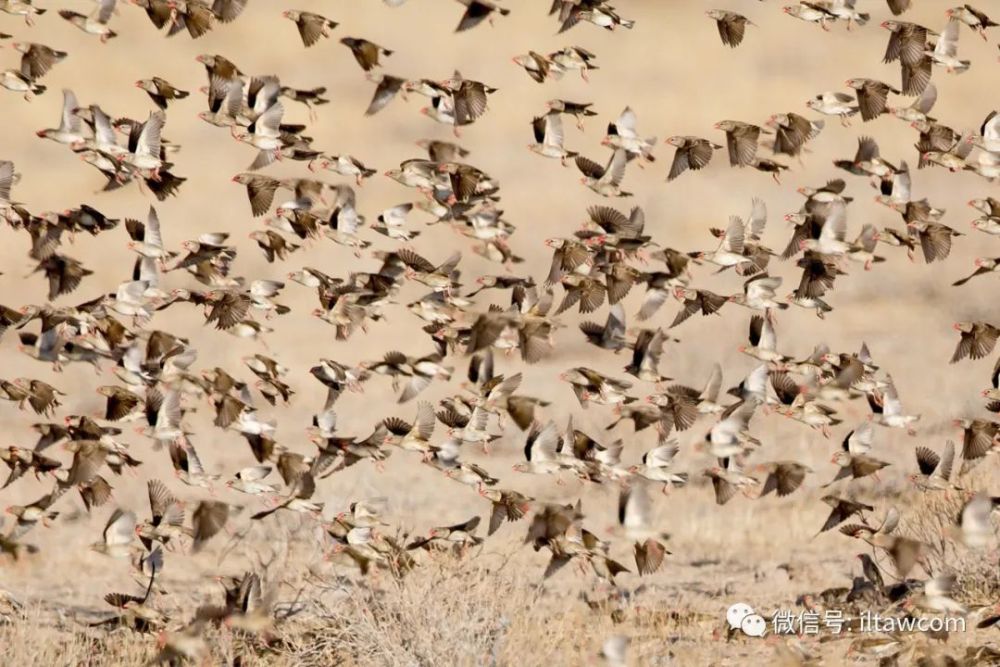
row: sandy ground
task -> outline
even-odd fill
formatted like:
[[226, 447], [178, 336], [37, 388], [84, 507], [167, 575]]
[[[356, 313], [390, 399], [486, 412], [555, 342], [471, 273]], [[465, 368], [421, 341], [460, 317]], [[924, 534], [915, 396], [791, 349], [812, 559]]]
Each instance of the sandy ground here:
[[[570, 234], [583, 221], [587, 205], [606, 203], [578, 183], [578, 172], [529, 153], [530, 120], [553, 97], [592, 102], [600, 115], [580, 131], [567, 122], [565, 146], [603, 163], [603, 126], [630, 104], [645, 135], [692, 134], [722, 140], [711, 124], [727, 117], [760, 123], [777, 111], [808, 114], [804, 101], [857, 75], [897, 82], [898, 66], [880, 64], [888, 33], [877, 24], [890, 16], [883, 2], [863, 1], [873, 22], [848, 34], [841, 23], [829, 33], [783, 15], [777, 3], [730, 2], [755, 22], [740, 49], [723, 48], [701, 2], [621, 2], [621, 13], [638, 21], [634, 31], [610, 33], [585, 24], [559, 36], [542, 3], [515, 3], [511, 16], [460, 35], [451, 34], [462, 7], [446, 0], [412, 0], [396, 10], [375, 1], [329, 3], [304, 0], [298, 5], [341, 22], [333, 37], [362, 36], [396, 50], [383, 70], [403, 77], [445, 78], [454, 69], [498, 88], [485, 118], [462, 132], [471, 162], [501, 182], [505, 217], [518, 227], [511, 246], [527, 261], [517, 269], [540, 280], [549, 265], [545, 237]], [[252, 161], [253, 151], [195, 117], [206, 103], [196, 90], [206, 82], [197, 54], [221, 52], [250, 74], [276, 74], [295, 87], [327, 86], [331, 98], [308, 132], [327, 153], [350, 153], [381, 172], [421, 152], [413, 143], [422, 138], [451, 139], [450, 129], [419, 115], [420, 100], [397, 100], [375, 117], [362, 116], [373, 88], [336, 38], [306, 50], [280, 11], [291, 5], [253, 0], [242, 17], [196, 41], [158, 36], [139, 9], [122, 5], [112, 24], [120, 36], [103, 46], [51, 12], [30, 29], [14, 17], [0, 16], [0, 29], [71, 53], [44, 79], [50, 91], [29, 103], [6, 90], [0, 99], [6, 129], [0, 158], [12, 160], [23, 175], [14, 196], [32, 211], [59, 210], [86, 202], [115, 217], [144, 217], [151, 200], [134, 187], [99, 195], [100, 177], [62, 146], [39, 140], [33, 131], [58, 122], [62, 88], [73, 88], [83, 106], [95, 102], [114, 115], [144, 118], [152, 105], [132, 81], [156, 74], [194, 94], [169, 108], [165, 136], [182, 146], [174, 172], [189, 178], [178, 197], [156, 204], [168, 247], [207, 231], [227, 231], [240, 250], [234, 273], [255, 278], [278, 278], [304, 265], [337, 275], [378, 265], [326, 240], [297, 253], [285, 264], [268, 265], [247, 234], [255, 228], [243, 190], [228, 180]], [[971, 270], [973, 257], [995, 255], [995, 240], [969, 230], [967, 200], [997, 191], [974, 174], [913, 169], [914, 193], [949, 211], [943, 222], [971, 233], [957, 240], [949, 260], [928, 266], [883, 246], [888, 261], [869, 274], [854, 267], [828, 299], [835, 309], [824, 322], [797, 308], [780, 315], [778, 333], [781, 351], [802, 358], [821, 340], [837, 351], [854, 351], [866, 340], [879, 366], [893, 374], [906, 408], [923, 415], [918, 438], [879, 429], [875, 453], [894, 464], [877, 494], [869, 483], [857, 483], [858, 495], [883, 506], [910, 470], [916, 443], [938, 448], [951, 436], [950, 419], [981, 414], [977, 392], [988, 384], [989, 362], [947, 364], [955, 342], [951, 321], [991, 318], [990, 277], [956, 289], [949, 283]], [[791, 607], [798, 593], [849, 583], [859, 545], [834, 532], [811, 539], [827, 513], [819, 486], [836, 474], [828, 459], [845, 433], [868, 415], [866, 406], [857, 402], [842, 409], [843, 424], [828, 441], [777, 416], [757, 417], [753, 431], [764, 443], [759, 460], [797, 458], [815, 469], [793, 499], [736, 500], [720, 509], [700, 481], [657, 502], [657, 515], [672, 538], [669, 565], [647, 582], [653, 596], [683, 595], [685, 606], [720, 616], [729, 603], [742, 600], [760, 608]], [[747, 212], [755, 195], [769, 206], [765, 243], [781, 249], [790, 233], [780, 216], [802, 204], [794, 188], [839, 176], [830, 160], [853, 155], [858, 135], [872, 135], [889, 160], [915, 162], [913, 130], [888, 117], [844, 128], [833, 119], [778, 186], [765, 173], [730, 169], [720, 153], [707, 170], [664, 182], [673, 150], [658, 146], [656, 163], [642, 170], [630, 166], [624, 185], [636, 195], [620, 204], [645, 208], [648, 232], [662, 244], [690, 250], [714, 245], [708, 229]], [[197, 368], [221, 365], [245, 377], [239, 356], [263, 350], [291, 369], [288, 380], [297, 393], [290, 406], [262, 412], [279, 418], [278, 441], [297, 451], [311, 451], [303, 430], [326, 393], [307, 370], [321, 356], [352, 364], [395, 348], [412, 355], [431, 351], [413, 316], [398, 305], [364, 335], [336, 343], [331, 327], [309, 316], [316, 297], [300, 285], [289, 284], [281, 299], [293, 312], [270, 323], [269, 350], [203, 326], [197, 310], [181, 305], [157, 316], [150, 324], [190, 338], [200, 352]], [[28, 537], [43, 550], [37, 557], [0, 567], [0, 588], [85, 615], [103, 609], [103, 593], [132, 585], [126, 568], [87, 550], [108, 515], [106, 508], [87, 517], [76, 497], [63, 501], [61, 521]], [[382, 474], [363, 464], [322, 483], [316, 494], [333, 514], [358, 497], [388, 496], [393, 520], [416, 532], [488, 511], [484, 500], [411, 458], [397, 453]], [[623, 437], [629, 463], [655, 444], [653, 433], [602, 432], [611, 415], [600, 405], [581, 412], [558, 373], [579, 363], [620, 376], [625, 357], [592, 353], [576, 329], [577, 315], [565, 315], [553, 356], [533, 366], [500, 359], [501, 372], [524, 372], [523, 391], [553, 401], [549, 416], [562, 422], [571, 411], [578, 426], [600, 438]], [[744, 340], [748, 311], [729, 305], [719, 317], [692, 319], [675, 331], [682, 343], [668, 347], [662, 371], [682, 382], [699, 386], [715, 361], [723, 364], [726, 387], [735, 384], [754, 364], [735, 350]], [[933, 75], [941, 96], [933, 115], [958, 130], [978, 126], [987, 113], [998, 72], [995, 47], [962, 28], [961, 51], [975, 63], [964, 76]], [[504, 479], [502, 484], [547, 501], [583, 500], [588, 525], [600, 531], [614, 523], [616, 490], [516, 476], [508, 470], [520, 458], [521, 436], [511, 432], [490, 456], [468, 455]], [[4, 377], [36, 376], [69, 393], [57, 417], [99, 411], [103, 403], [93, 389], [110, 380], [76, 365], [59, 374], [19, 353], [10, 332], [0, 346]], [[132, 260], [122, 228], [94, 239], [81, 237], [63, 250], [95, 271], [78, 291], [56, 302], [65, 306], [109, 292], [129, 274]], [[260, 527], [221, 565], [217, 553], [196, 557], [170, 553], [164, 584], [206, 596], [203, 572], [237, 571], [249, 553], [275, 535], [275, 527]], [[12, 307], [44, 301], [44, 280], [30, 272], [26, 237], [0, 229], [1, 301]], [[573, 76], [536, 85], [509, 58], [530, 49], [545, 53], [575, 43], [599, 56], [589, 84]], [[198, 451], [211, 472], [230, 473], [253, 460], [239, 435], [210, 427], [210, 408], [201, 403], [188, 419]], [[375, 378], [363, 395], [346, 394], [337, 407], [341, 431], [363, 435], [384, 416], [412, 417], [413, 405], [395, 406], [387, 379]], [[138, 478], [114, 479], [116, 503], [144, 515], [145, 477], [160, 476], [187, 501], [203, 496], [171, 479], [167, 455], [127, 431], [135, 455], [145, 461]], [[471, 253], [445, 226], [425, 227], [419, 212], [410, 217], [422, 234], [412, 245], [434, 262], [461, 248], [463, 279], [503, 270]], [[894, 213], [876, 204], [865, 180], [849, 177], [851, 236], [865, 223], [902, 225]], [[417, 195], [379, 174], [358, 191], [359, 207], [371, 222], [382, 209]], [[31, 444], [34, 418], [7, 403], [0, 407], [3, 444]], [[709, 460], [691, 449], [709, 426], [704, 421], [678, 437], [684, 450], [678, 466], [697, 479]], [[947, 3], [927, 0], [904, 17], [936, 29], [943, 27]], [[0, 493], [6, 505], [35, 499], [48, 487], [27, 478]], [[738, 642], [705, 652], [707, 659], [737, 664], [753, 642]], [[738, 279], [701, 270], [694, 284], [723, 292], [737, 291]], [[504, 528], [490, 544], [501, 550], [521, 539], [524, 524]], [[525, 550], [516, 557], [540, 577], [546, 556]], [[588, 585], [567, 571], [549, 584], [571, 592]], [[791, 262], [773, 266], [791, 290], [799, 276]], [[302, 164], [280, 164], [265, 170], [270, 175], [303, 175]], [[289, 121], [309, 122], [305, 109], [287, 102]], [[436, 383], [421, 398], [439, 399], [455, 389]], [[677, 307], [668, 303], [652, 323], [667, 326]], [[637, 310], [642, 290], [635, 289], [625, 302], [630, 319]], [[403, 305], [423, 293], [409, 284], [396, 299]], [[166, 278], [167, 287], [197, 286], [175, 272]], [[319, 548], [301, 542], [299, 558], [315, 560]], [[365, 230], [375, 250], [395, 243]], [[15, 52], [2, 49], [0, 64], [15, 66]], [[488, 294], [476, 303], [481, 308], [506, 296]], [[634, 589], [641, 580], [627, 574], [624, 585]], [[83, 12], [90, 3], [65, 2]]]

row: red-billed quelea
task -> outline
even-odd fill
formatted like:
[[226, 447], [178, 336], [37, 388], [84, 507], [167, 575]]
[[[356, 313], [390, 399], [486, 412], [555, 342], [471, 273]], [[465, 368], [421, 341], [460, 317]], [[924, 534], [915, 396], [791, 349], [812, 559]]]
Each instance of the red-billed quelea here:
[[706, 11], [707, 16], [715, 21], [719, 34], [721, 40], [724, 45], [734, 48], [740, 45], [744, 37], [745, 30], [747, 25], [755, 25], [744, 16], [735, 12], [723, 10], [714, 9]]

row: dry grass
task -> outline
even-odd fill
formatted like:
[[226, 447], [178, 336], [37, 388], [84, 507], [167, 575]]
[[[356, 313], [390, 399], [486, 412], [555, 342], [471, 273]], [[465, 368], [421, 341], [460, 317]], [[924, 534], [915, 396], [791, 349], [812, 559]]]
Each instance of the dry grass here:
[[[997, 566], [997, 553], [995, 544], [992, 550], [970, 549], [956, 539], [956, 521], [966, 501], [965, 495], [957, 492], [919, 494], [907, 507], [906, 513], [901, 521], [901, 531], [925, 543], [925, 560], [929, 574], [933, 576], [949, 573], [957, 574], [955, 597], [965, 603], [976, 605], [995, 604], [1000, 598], [1000, 570]], [[965, 481], [972, 488], [985, 488], [985, 478], [989, 476], [980, 472], [966, 476]]]
[[[357, 581], [342, 577], [313, 579], [293, 605], [298, 611], [262, 637], [224, 629], [209, 629], [204, 633], [212, 652], [207, 664], [276, 665], [540, 665], [573, 665], [593, 661], [604, 637], [617, 633], [630, 636], [632, 655], [667, 659], [664, 637], [691, 643], [706, 639], [718, 624], [714, 618], [677, 612], [674, 605], [683, 602], [683, 595], [648, 606], [636, 604], [622, 591], [554, 592], [538, 584], [536, 576], [490, 556], [475, 555], [462, 559], [439, 554], [403, 577], [382, 572], [375, 580]], [[158, 655], [155, 637], [125, 630], [97, 631], [75, 620], [53, 625], [51, 611], [32, 607], [0, 625], [0, 642], [5, 647], [3, 664], [64, 665], [143, 665]]]

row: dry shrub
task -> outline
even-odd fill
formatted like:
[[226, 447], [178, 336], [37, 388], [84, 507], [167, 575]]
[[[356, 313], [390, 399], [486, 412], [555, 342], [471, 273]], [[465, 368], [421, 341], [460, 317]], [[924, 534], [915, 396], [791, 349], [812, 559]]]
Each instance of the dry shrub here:
[[89, 632], [83, 627], [73, 627], [71, 631], [46, 624], [52, 620], [43, 610], [36, 607], [26, 609], [24, 615], [18, 618], [10, 618], [0, 625], [0, 644], [3, 648], [3, 665], [41, 665], [85, 667], [104, 665], [143, 665], [150, 659], [149, 642], [136, 641], [136, 635], [129, 632]]
[[622, 631], [603, 608], [594, 612], [574, 593], [548, 591], [539, 584], [539, 571], [521, 571], [512, 564], [487, 556], [469, 556], [461, 560], [439, 554], [401, 578], [381, 573], [377, 585], [332, 585], [312, 601], [316, 612], [296, 621], [297, 628], [283, 636], [281, 653], [301, 665], [349, 664], [398, 666], [435, 665], [546, 665], [579, 664], [593, 661], [605, 636]]
[[[970, 604], [991, 604], [1000, 598], [1000, 570], [995, 549], [971, 549], [956, 539], [957, 519], [965, 503], [964, 494], [957, 492], [929, 492], [919, 494], [903, 515], [900, 532], [918, 539], [926, 544], [925, 559], [929, 574], [933, 576], [953, 572], [957, 575], [955, 597]], [[975, 488], [974, 479], [962, 480], [971, 488]]]
[[517, 577], [502, 567], [490, 568], [479, 558], [455, 559], [449, 556], [437, 556], [403, 577], [381, 572], [375, 586], [346, 584], [328, 587], [313, 601], [317, 611], [314, 618], [304, 621], [309, 627], [304, 633], [296, 632], [297, 637], [284, 637], [286, 650], [304, 664], [329, 664], [330, 658], [357, 664], [408, 665], [450, 664], [455, 665], [495, 663], [504, 643], [512, 614], [518, 606], [530, 604], [533, 594]]
[[[601, 664], [597, 654], [607, 637], [621, 633], [630, 639], [629, 656], [633, 664], [670, 664], [678, 656], [728, 650], [707, 640], [719, 625], [718, 615], [692, 611], [693, 598], [683, 591], [664, 592], [643, 586], [629, 593], [594, 583], [593, 576], [575, 576], [572, 564], [544, 584], [537, 563], [525, 568], [524, 554], [513, 549], [508, 555], [468, 553], [463, 559], [434, 553], [403, 577], [382, 570], [363, 579], [356, 576], [305, 577], [305, 587], [294, 586], [294, 599], [283, 598], [276, 606], [274, 631], [254, 636], [223, 628], [206, 628], [204, 637], [211, 652], [200, 665], [327, 667], [331, 665], [412, 666], [515, 665], [520, 667]], [[0, 645], [5, 646], [3, 665], [148, 666], [157, 654], [156, 636], [123, 629], [113, 630], [86, 627], [91, 618], [65, 617], [55, 623], [50, 610], [33, 609], [0, 625]], [[174, 608], [172, 629], [177, 629], [191, 618], [182, 608]]]

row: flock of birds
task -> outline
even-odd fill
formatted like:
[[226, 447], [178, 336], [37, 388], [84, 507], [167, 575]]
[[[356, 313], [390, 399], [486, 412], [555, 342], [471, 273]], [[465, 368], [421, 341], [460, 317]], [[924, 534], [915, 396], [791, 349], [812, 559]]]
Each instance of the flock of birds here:
[[[208, 231], [174, 246], [153, 205], [136, 218], [112, 219], [87, 203], [61, 212], [33, 212], [18, 201], [15, 163], [0, 161], [0, 215], [29, 242], [29, 256], [48, 283], [48, 302], [0, 309], [0, 333], [16, 329], [21, 351], [57, 372], [70, 363], [115, 370], [116, 382], [95, 387], [107, 402], [100, 417], [74, 414], [36, 424], [37, 443], [0, 449], [9, 488], [25, 475], [51, 480], [51, 490], [33, 502], [11, 507], [0, 549], [12, 558], [33, 557], [32, 530], [58, 530], [58, 517], [78, 496], [88, 512], [111, 513], [92, 549], [125, 562], [146, 580], [142, 593], [106, 595], [114, 614], [99, 625], [160, 633], [163, 660], [194, 658], [206, 651], [200, 634], [213, 623], [265, 635], [273, 622], [273, 592], [263, 571], [223, 579], [225, 600], [174, 620], [158, 609], [156, 579], [170, 549], [206, 549], [221, 532], [290, 512], [312, 517], [325, 531], [330, 560], [401, 575], [419, 565], [422, 549], [464, 554], [508, 523], [529, 517], [526, 543], [551, 554], [545, 578], [569, 564], [612, 584], [621, 572], [654, 573], [668, 562], [667, 536], [654, 519], [654, 496], [684, 486], [692, 473], [709, 478], [716, 503], [796, 492], [815, 471], [795, 460], [762, 460], [753, 420], [776, 413], [828, 438], [847, 402], [867, 400], [872, 415], [847, 433], [831, 460], [830, 516], [823, 526], [868, 543], [885, 566], [866, 556], [866, 578], [845, 594], [907, 613], [958, 613], [996, 624], [996, 609], [972, 610], [951, 598], [954, 574], [918, 580], [925, 544], [895, 531], [899, 512], [871, 523], [872, 506], [854, 499], [846, 485], [886, 469], [875, 445], [880, 428], [915, 432], [921, 417], [907, 410], [892, 378], [862, 343], [859, 350], [834, 352], [822, 344], [801, 360], [781, 350], [776, 333], [791, 306], [829, 317], [837, 284], [880, 269], [897, 247], [927, 263], [946, 260], [959, 232], [943, 222], [946, 212], [911, 190], [910, 168], [974, 172], [991, 184], [1000, 178], [1000, 115], [991, 110], [976, 130], [957, 131], [931, 115], [938, 95], [932, 74], [960, 75], [973, 65], [957, 56], [964, 27], [986, 39], [998, 23], [966, 4], [949, 10], [940, 31], [896, 18], [881, 23], [889, 34], [885, 62], [900, 62], [900, 84], [857, 77], [808, 101], [807, 109], [841, 121], [907, 122], [914, 131], [916, 155], [888, 158], [870, 136], [860, 136], [856, 154], [835, 162], [837, 176], [817, 187], [800, 187], [802, 207], [783, 216], [794, 231], [784, 248], [770, 249], [762, 241], [769, 211], [761, 198], [712, 233], [711, 251], [678, 250], [652, 235], [641, 207], [591, 206], [575, 233], [545, 240], [553, 255], [547, 275], [532, 276], [509, 242], [517, 228], [502, 217], [500, 184], [457, 141], [420, 141], [424, 155], [407, 159], [384, 175], [415, 192], [412, 200], [380, 212], [370, 228], [388, 239], [374, 250], [356, 188], [378, 173], [356, 157], [315, 148], [307, 124], [284, 123], [285, 104], [305, 104], [311, 119], [328, 100], [326, 88], [292, 89], [271, 74], [248, 75], [224, 55], [204, 55], [207, 109], [199, 117], [252, 149], [252, 163], [231, 179], [245, 190], [252, 218], [275, 214], [250, 235], [270, 263], [292, 263], [296, 250], [324, 239], [378, 259], [377, 271], [353, 266], [336, 276], [306, 265], [289, 271], [286, 279], [316, 293], [315, 317], [329, 324], [337, 341], [348, 341], [399, 307], [394, 299], [404, 282], [422, 284], [427, 294], [405, 306], [410, 330], [430, 352], [419, 357], [394, 351], [356, 366], [321, 357], [309, 371], [319, 385], [291, 387], [287, 369], [267, 346], [272, 319], [297, 317], [280, 301], [286, 280], [235, 274], [238, 250], [225, 231]], [[182, 147], [166, 138], [171, 107], [191, 94], [158, 76], [136, 82], [156, 106], [145, 120], [119, 117], [64, 90], [60, 123], [37, 136], [63, 145], [102, 173], [106, 192], [134, 184], [160, 201], [183, 196], [185, 179], [170, 160]], [[359, 465], [380, 468], [391, 454], [434, 468], [490, 503], [488, 526], [480, 533], [478, 515], [419, 537], [393, 537], [384, 501], [362, 498], [332, 513], [315, 498], [317, 487]], [[579, 323], [580, 334], [602, 355], [624, 354], [623, 374], [609, 375], [581, 365], [560, 375], [583, 407], [601, 406], [610, 413], [607, 430], [656, 431], [658, 445], [641, 455], [624, 442], [546, 416], [551, 397], [525, 393], [520, 372], [497, 373], [495, 354], [531, 364], [558, 355], [552, 339], [567, 311], [593, 314], [608, 305], [604, 320]], [[759, 123], [722, 119], [713, 138], [674, 135], [667, 179], [694, 178], [724, 148], [731, 166], [780, 176], [824, 128], [824, 121], [787, 111]], [[622, 185], [629, 165], [656, 165], [657, 138], [640, 135], [636, 113], [628, 107], [607, 127], [605, 160], [594, 161], [564, 148], [564, 117], [579, 125], [597, 114], [591, 104], [555, 99], [531, 123], [535, 155], [576, 164], [583, 185], [604, 198], [629, 197]], [[1000, 420], [958, 419], [962, 444], [915, 448], [914, 484], [923, 492], [963, 494], [953, 537], [970, 549], [985, 549], [997, 539], [990, 519], [1000, 500], [967, 485], [962, 476], [1000, 447]], [[742, 352], [757, 361], [753, 371], [726, 392], [718, 363], [709, 377], [678, 384], [661, 374], [661, 358], [685, 320], [716, 315], [726, 306], [750, 323]], [[375, 115], [398, 96], [419, 95], [430, 100], [422, 113], [455, 133], [488, 120], [489, 101], [499, 90], [456, 73], [444, 80], [369, 75], [376, 89], [364, 114]], [[512, 488], [523, 473], [619, 486], [618, 527], [607, 540], [587, 526], [583, 505], [540, 502]], [[115, 291], [72, 306], [65, 299], [87, 283], [91, 270], [64, 245], [77, 234], [116, 235], [120, 225], [128, 234], [135, 267]], [[258, 464], [217, 476], [202, 466], [184, 415], [200, 399], [214, 407], [214, 427], [242, 433]], [[249, 0], [134, 0], [157, 28], [194, 37], [238, 18]], [[260, 342], [258, 354], [198, 369], [198, 350], [156, 314], [195, 306], [215, 330]], [[368, 434], [346, 435], [336, 428], [339, 396], [388, 382], [416, 410], [376, 422]], [[473, 241], [475, 252], [498, 267], [468, 290], [459, 252], [422, 256], [408, 244], [421, 233], [410, 218], [417, 210]], [[29, 99], [46, 93], [44, 75], [72, 55], [37, 42], [19, 41], [20, 67], [0, 73], [0, 85]], [[535, 82], [598, 69], [596, 53], [575, 45], [547, 55], [532, 52], [512, 58]], [[0, 380], [0, 397], [49, 420], [70, 400], [55, 379]], [[604, 0], [553, 0], [551, 11], [561, 32], [586, 22], [611, 31], [634, 27]], [[848, 237], [848, 179], [875, 188], [877, 201], [902, 216], [901, 227], [865, 226]], [[854, 31], [870, 21], [853, 0], [818, 0], [785, 7], [783, 12], [828, 30], [841, 22]], [[176, 480], [147, 479], [149, 507], [114, 507], [121, 474], [141, 468], [143, 459], [169, 455]], [[277, 415], [296, 395], [326, 390], [311, 423], [309, 447], [276, 441]], [[954, 362], [990, 356], [1000, 335], [1000, 326], [978, 321], [957, 323]], [[59, 10], [60, 17], [103, 42], [115, 37], [116, 0], [100, 0], [90, 15]], [[467, 456], [513, 440], [523, 443], [524, 460], [502, 477]], [[313, 12], [286, 10], [307, 48], [340, 30], [339, 23]], [[717, 463], [703, 470], [677, 471], [678, 433], [697, 428], [706, 433], [697, 448]], [[341, 40], [366, 74], [386, 65], [397, 50], [346, 35]], [[511, 11], [489, 0], [462, 0], [458, 31], [501, 20]], [[741, 47], [752, 21], [732, 11], [711, 10], [724, 46]], [[978, 233], [1000, 235], [1000, 200], [988, 197], [971, 201]], [[735, 293], [722, 295], [696, 285], [707, 269], [739, 276]], [[0, 10], [34, 24], [46, 11], [29, 0], [0, 0]], [[787, 295], [768, 267], [781, 260], [794, 262], [802, 277]], [[1000, 359], [982, 391], [986, 410], [1000, 413]], [[299, 178], [274, 178], [261, 171], [283, 159], [306, 163]], [[635, 329], [628, 329], [623, 301], [633, 289], [644, 291]], [[1000, 258], [983, 257], [956, 286], [1000, 269]], [[460, 389], [435, 405], [419, 396], [433, 384]], [[124, 443], [124, 422], [137, 422], [142, 443]], [[907, 11], [909, 0], [888, 0], [894, 16]], [[624, 542], [634, 563], [612, 556]], [[457, 366], [467, 368], [467, 383], [452, 379]], [[885, 586], [883, 568], [902, 583]]]

